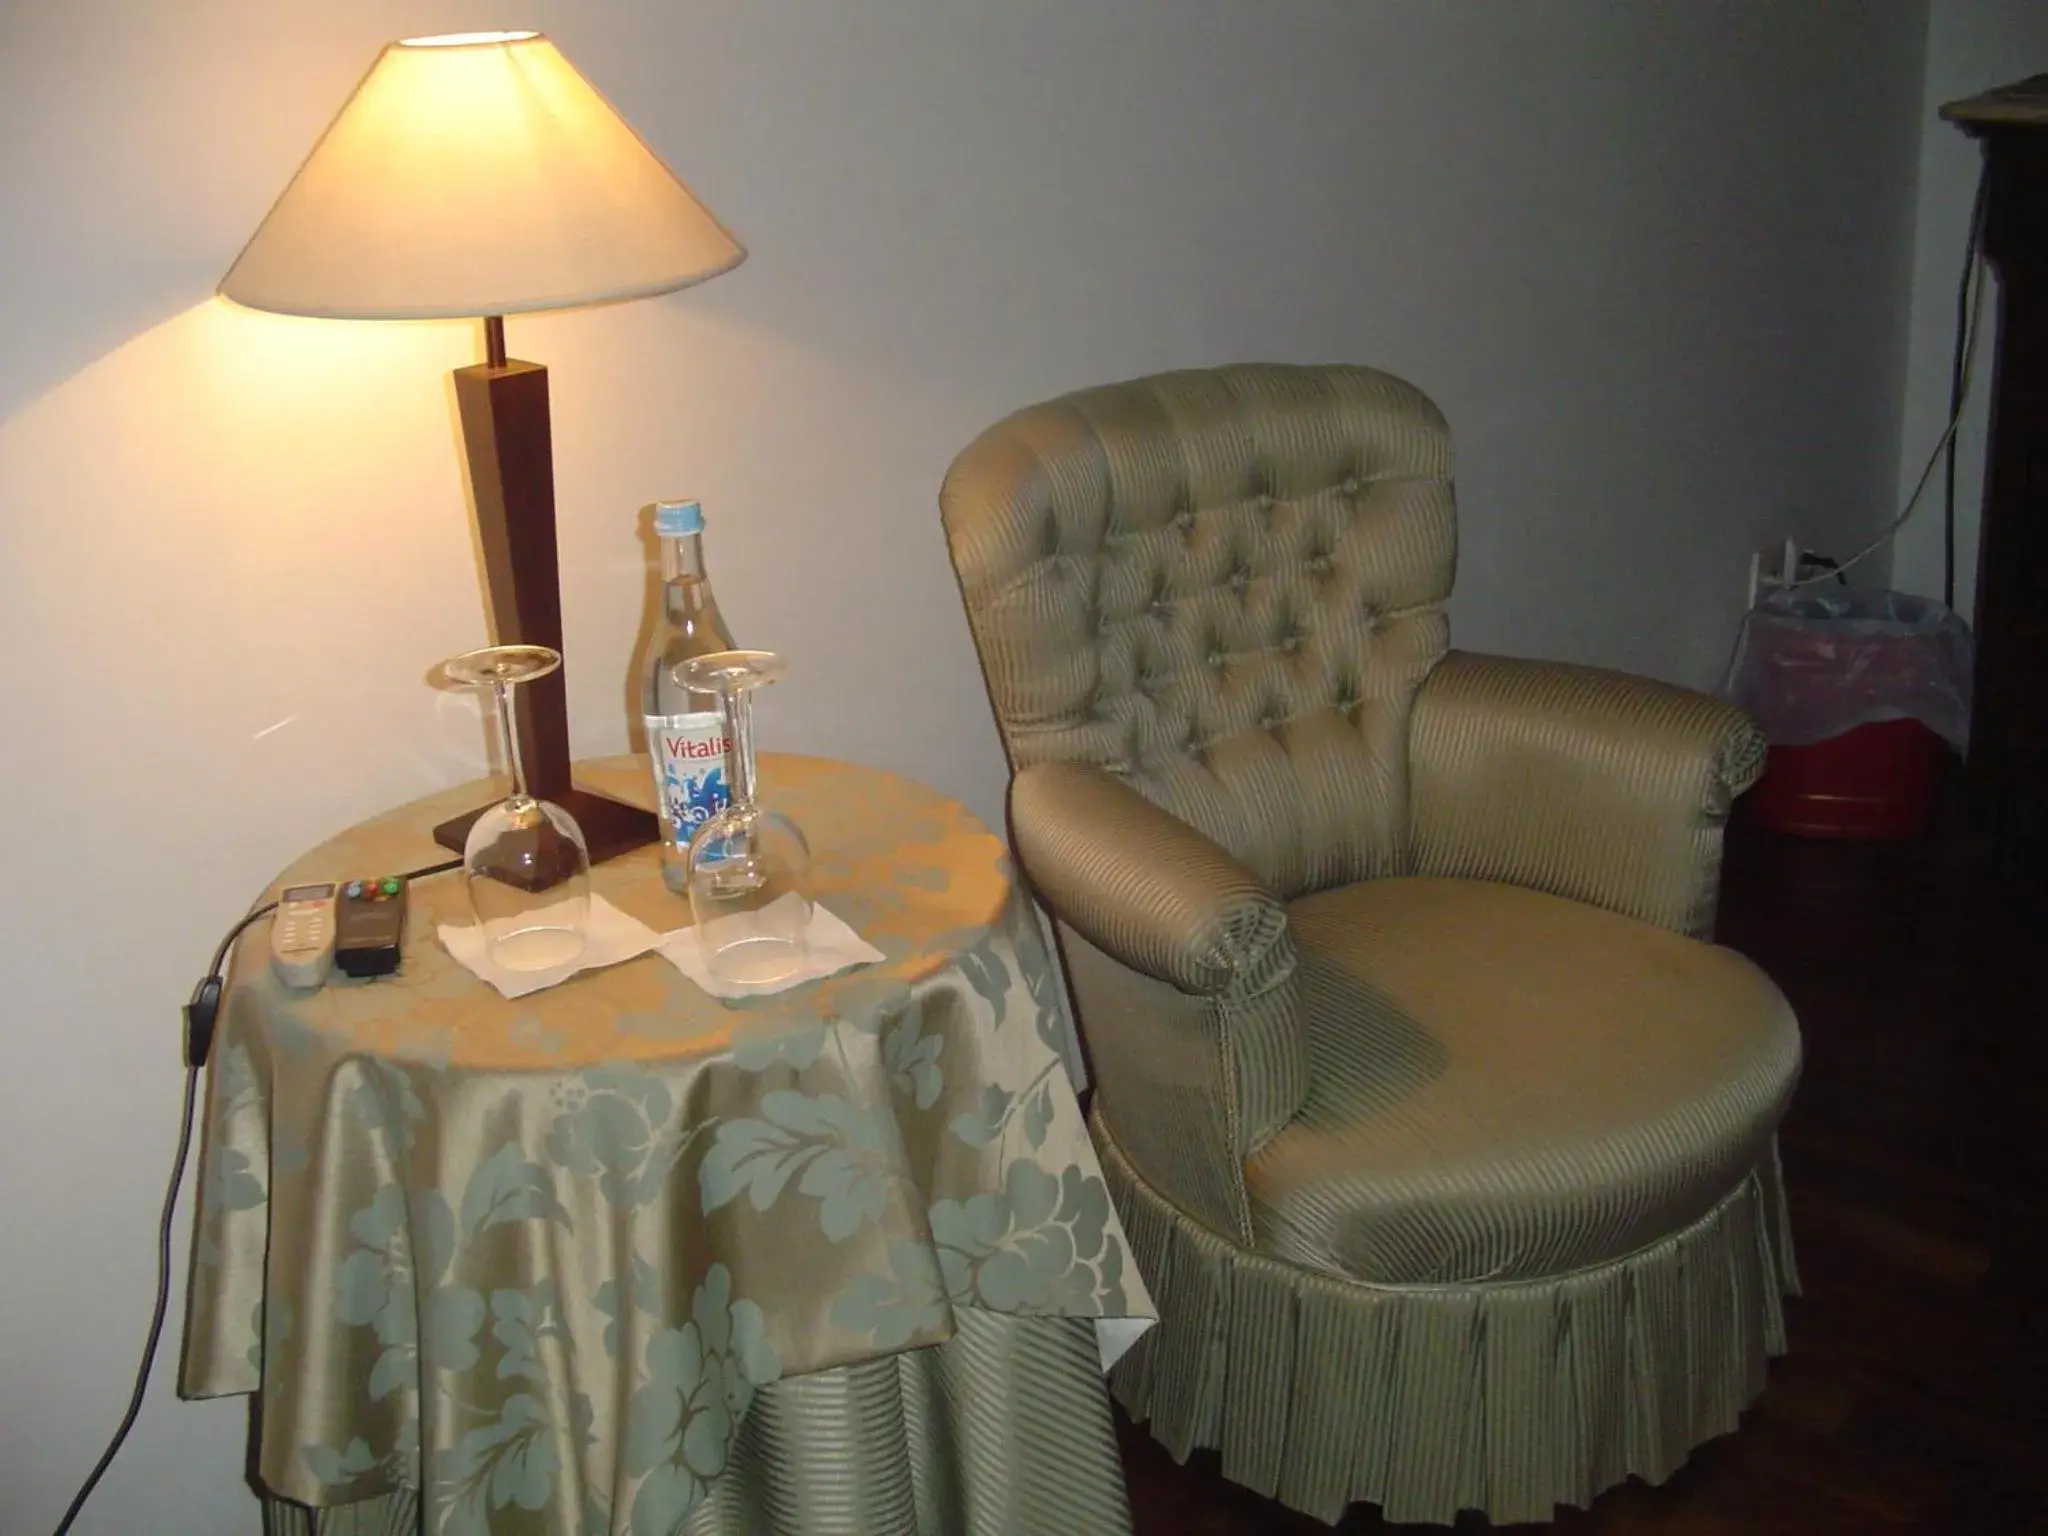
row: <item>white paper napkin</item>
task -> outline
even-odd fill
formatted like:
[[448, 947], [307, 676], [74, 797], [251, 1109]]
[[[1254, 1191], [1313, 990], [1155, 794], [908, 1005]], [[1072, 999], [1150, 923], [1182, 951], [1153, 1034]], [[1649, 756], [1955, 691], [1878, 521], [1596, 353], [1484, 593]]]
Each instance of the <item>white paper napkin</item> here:
[[505, 969], [490, 962], [480, 930], [475, 926], [437, 926], [436, 934], [445, 949], [462, 964], [510, 1000], [556, 985], [583, 970], [602, 968], [634, 958], [663, 944], [664, 936], [610, 904], [601, 896], [591, 895], [584, 950], [574, 961], [551, 969], [527, 971]]
[[[726, 999], [776, 993], [812, 980], [828, 977], [855, 966], [885, 960], [885, 954], [863, 941], [857, 932], [821, 904], [814, 904], [806, 937], [806, 963], [797, 973], [768, 985], [736, 985], [713, 977], [706, 967], [695, 928], [678, 929], [662, 937], [659, 951], [694, 983], [711, 995]], [[793, 902], [799, 898], [786, 896], [779, 901]]]

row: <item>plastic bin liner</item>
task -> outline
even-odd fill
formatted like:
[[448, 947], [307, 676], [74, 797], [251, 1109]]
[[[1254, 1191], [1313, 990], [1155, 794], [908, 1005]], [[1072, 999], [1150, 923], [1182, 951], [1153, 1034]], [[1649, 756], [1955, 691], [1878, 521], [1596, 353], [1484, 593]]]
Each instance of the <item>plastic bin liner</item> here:
[[1720, 694], [1755, 715], [1771, 744], [1807, 745], [1834, 738], [1865, 723], [1908, 718], [1919, 720], [1960, 752], [1967, 748], [1973, 654], [1971, 632], [1959, 617], [1937, 601], [1897, 592], [1856, 590], [1835, 586], [1769, 594], [1746, 618]]

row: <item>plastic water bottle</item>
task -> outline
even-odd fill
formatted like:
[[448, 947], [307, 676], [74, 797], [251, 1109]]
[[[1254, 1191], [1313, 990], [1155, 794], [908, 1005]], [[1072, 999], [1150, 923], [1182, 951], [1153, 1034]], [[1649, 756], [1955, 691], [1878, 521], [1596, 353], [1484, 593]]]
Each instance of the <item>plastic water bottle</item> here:
[[665, 885], [679, 894], [686, 892], [686, 849], [696, 828], [725, 807], [730, 797], [727, 760], [731, 745], [717, 697], [686, 690], [673, 680], [673, 668], [692, 657], [735, 648], [705, 572], [702, 550], [703, 512], [696, 500], [675, 500], [655, 504], [655, 531], [660, 540], [663, 583], [660, 614], [641, 682], [641, 704], [661, 826], [661, 862]]

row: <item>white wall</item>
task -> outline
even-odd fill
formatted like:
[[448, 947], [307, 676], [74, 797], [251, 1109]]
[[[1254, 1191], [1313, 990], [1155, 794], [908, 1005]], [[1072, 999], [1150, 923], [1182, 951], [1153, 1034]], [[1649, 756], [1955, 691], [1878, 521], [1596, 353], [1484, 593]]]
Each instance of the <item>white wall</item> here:
[[[1901, 501], [1910, 494], [1948, 420], [1950, 370], [1955, 338], [1955, 302], [1972, 199], [1981, 162], [1980, 143], [1936, 117], [1941, 105], [2048, 70], [2048, 5], [2038, 0], [1933, 0], [1926, 49], [1907, 384], [1899, 476]], [[1959, 435], [1956, 482], [1957, 533], [1955, 583], [1956, 607], [1967, 618], [1973, 615], [1986, 431], [1992, 387], [1997, 283], [1987, 277], [1973, 383]], [[1899, 589], [1940, 598], [1944, 573], [1941, 472], [1938, 468], [1922, 505], [1896, 540], [1891, 581]]]
[[[474, 353], [468, 328], [280, 321], [210, 303], [209, 289], [385, 38], [505, 23], [545, 26], [754, 251], [734, 275], [657, 302], [512, 322], [513, 350], [552, 365], [578, 746], [623, 743], [623, 668], [640, 588], [634, 509], [661, 493], [702, 494], [724, 606], [745, 638], [793, 656], [766, 738], [910, 770], [996, 815], [1002, 771], [932, 505], [950, 455], [997, 414], [1068, 387], [1173, 366], [1253, 358], [1370, 360], [1429, 388], [1460, 431], [1464, 551], [1456, 624], [1462, 642], [1711, 680], [1737, 617], [1747, 551], [1797, 512], [1818, 543], [1873, 528], [1892, 492], [1925, 11], [1920, 4], [1635, 6], [1619, 0], [1502, 5], [901, 0], [523, 0], [511, 13], [484, 0], [73, 0], [0, 9], [0, 649], [4, 662], [0, 1046], [0, 1237], [10, 1292], [0, 1314], [0, 1508], [10, 1529], [45, 1530], [117, 1414], [147, 1302], [151, 1217], [173, 1128], [178, 1005], [217, 933], [290, 854], [330, 829], [475, 768], [481, 731], [421, 683], [429, 664], [483, 636], [444, 372]], [[176, 1405], [166, 1357], [146, 1417], [84, 1528], [111, 1533], [248, 1530], [239, 1404]]]

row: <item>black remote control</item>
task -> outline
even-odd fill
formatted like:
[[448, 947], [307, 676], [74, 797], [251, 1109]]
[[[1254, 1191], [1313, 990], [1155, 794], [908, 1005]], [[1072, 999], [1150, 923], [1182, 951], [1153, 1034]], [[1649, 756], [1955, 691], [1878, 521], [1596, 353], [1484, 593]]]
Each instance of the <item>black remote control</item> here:
[[401, 964], [407, 905], [405, 880], [395, 875], [377, 878], [352, 880], [343, 885], [336, 903], [334, 967], [350, 977], [369, 978], [393, 974]]

